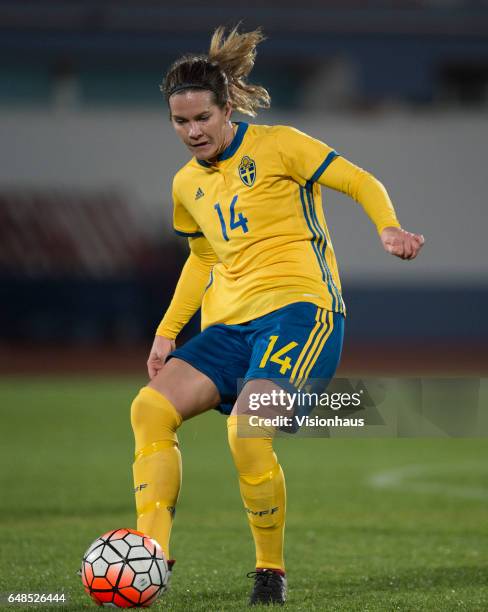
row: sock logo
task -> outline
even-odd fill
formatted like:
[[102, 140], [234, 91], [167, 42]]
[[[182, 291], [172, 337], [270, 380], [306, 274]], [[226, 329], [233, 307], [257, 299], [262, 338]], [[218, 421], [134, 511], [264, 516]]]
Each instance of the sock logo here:
[[143, 483], [139, 485], [137, 485], [134, 489], [134, 494], [141, 491], [148, 486], [148, 483]]
[[174, 518], [176, 510], [175, 506], [167, 506], [167, 508], [166, 508], [170, 514], [172, 519]]
[[274, 507], [270, 509], [261, 511], [254, 511], [246, 507], [245, 508], [246, 512], [254, 516], [259, 516], [272, 515], [279, 510], [279, 507]]

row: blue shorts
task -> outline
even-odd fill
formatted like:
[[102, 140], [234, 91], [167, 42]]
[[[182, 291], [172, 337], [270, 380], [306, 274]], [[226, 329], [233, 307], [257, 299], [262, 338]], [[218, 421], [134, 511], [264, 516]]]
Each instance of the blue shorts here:
[[243, 382], [252, 379], [270, 379], [285, 387], [302, 389], [309, 379], [331, 380], [339, 363], [343, 343], [344, 319], [342, 314], [329, 311], [306, 302], [297, 302], [245, 323], [232, 325], [218, 324], [209, 327], [169, 355], [187, 362], [210, 378], [220, 392], [221, 404], [217, 409], [224, 414], [230, 414]]

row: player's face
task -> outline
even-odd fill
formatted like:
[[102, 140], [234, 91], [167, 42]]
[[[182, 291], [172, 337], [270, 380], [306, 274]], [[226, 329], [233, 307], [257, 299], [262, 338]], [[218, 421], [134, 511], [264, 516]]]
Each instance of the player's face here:
[[229, 145], [233, 137], [233, 129], [230, 121], [231, 109], [230, 102], [222, 108], [214, 103], [212, 92], [205, 90], [194, 91], [190, 90], [170, 96], [169, 102], [172, 124], [177, 134], [190, 151], [197, 159], [206, 160], [212, 160]]

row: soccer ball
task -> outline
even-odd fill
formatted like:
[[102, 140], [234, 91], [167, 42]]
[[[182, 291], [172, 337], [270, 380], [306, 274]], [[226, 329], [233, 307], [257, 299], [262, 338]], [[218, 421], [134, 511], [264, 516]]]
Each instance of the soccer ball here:
[[146, 607], [152, 604], [166, 589], [169, 577], [167, 562], [161, 548], [157, 542], [140, 532], [130, 529], [119, 529], [107, 532], [94, 541], [83, 556], [81, 571], [82, 582], [85, 590], [98, 605], [118, 608]]

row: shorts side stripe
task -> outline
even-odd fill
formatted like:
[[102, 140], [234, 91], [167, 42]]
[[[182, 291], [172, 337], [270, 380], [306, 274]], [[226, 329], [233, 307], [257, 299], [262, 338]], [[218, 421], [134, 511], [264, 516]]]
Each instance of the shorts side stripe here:
[[295, 378], [294, 385], [297, 386], [303, 378], [304, 372], [307, 368], [308, 364], [315, 353], [318, 346], [323, 336], [327, 331], [326, 319], [328, 311], [323, 310], [320, 314], [320, 328], [314, 339], [311, 347], [308, 351], [306, 357], [303, 361], [300, 367], [299, 374], [297, 378]]
[[330, 336], [333, 331], [334, 327], [334, 317], [333, 313], [329, 311], [327, 314], [329, 321], [326, 333], [322, 337], [316, 352], [309, 364], [299, 383], [299, 389], [301, 389], [308, 379], [312, 369], [321, 353], [324, 347], [327, 340]]
[[296, 362], [289, 379], [291, 383], [294, 383], [295, 378], [297, 374], [299, 368], [302, 362], [306, 357], [308, 353], [309, 348], [322, 324], [321, 325], [320, 317], [323, 309], [317, 307], [315, 318], [316, 323], [309, 335], [305, 344]]

